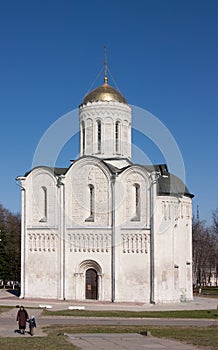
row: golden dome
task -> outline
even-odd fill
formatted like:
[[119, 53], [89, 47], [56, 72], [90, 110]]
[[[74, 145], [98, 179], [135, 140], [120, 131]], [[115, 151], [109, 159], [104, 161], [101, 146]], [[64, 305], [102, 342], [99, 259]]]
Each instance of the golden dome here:
[[122, 94], [114, 88], [108, 84], [108, 78], [106, 77], [104, 77], [104, 84], [101, 86], [88, 93], [83, 100], [82, 104], [86, 104], [89, 102], [105, 101], [108, 102], [112, 101], [128, 104], [126, 100]]

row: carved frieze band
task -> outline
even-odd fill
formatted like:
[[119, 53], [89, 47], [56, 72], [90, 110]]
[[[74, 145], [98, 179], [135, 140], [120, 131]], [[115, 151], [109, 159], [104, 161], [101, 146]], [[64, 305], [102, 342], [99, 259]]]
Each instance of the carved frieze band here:
[[123, 253], [147, 253], [148, 249], [148, 235], [144, 233], [137, 233], [135, 234], [131, 233], [133, 234], [122, 234], [122, 247]]
[[41, 252], [39, 251], [46, 252], [53, 252], [56, 250], [57, 242], [57, 235], [52, 233], [30, 233], [32, 234], [28, 234], [28, 236], [29, 250], [33, 252]]
[[69, 246], [69, 251], [72, 252], [103, 252], [108, 253], [110, 249], [111, 243], [111, 234], [107, 233], [102, 233], [104, 234], [98, 233], [99, 234], [91, 233], [70, 233], [68, 234]]
[[190, 219], [191, 217], [191, 205], [190, 203], [175, 201], [162, 201], [162, 214], [165, 220], [171, 220], [186, 219]]

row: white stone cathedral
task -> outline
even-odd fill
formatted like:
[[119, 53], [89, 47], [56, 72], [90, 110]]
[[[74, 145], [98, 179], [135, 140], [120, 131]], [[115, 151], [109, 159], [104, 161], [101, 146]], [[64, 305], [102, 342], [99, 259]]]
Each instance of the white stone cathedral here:
[[88, 94], [79, 107], [80, 137], [80, 157], [67, 168], [53, 168], [45, 166], [36, 167], [18, 179], [22, 188], [22, 245], [21, 274], [21, 298], [50, 298], [62, 300], [75, 300], [82, 301], [93, 299], [97, 301], [120, 302], [163, 303], [178, 302], [192, 299], [192, 196], [179, 178], [169, 173], [166, 165], [145, 166], [131, 163], [131, 127], [132, 111], [125, 98], [109, 84], [105, 74], [104, 84]]

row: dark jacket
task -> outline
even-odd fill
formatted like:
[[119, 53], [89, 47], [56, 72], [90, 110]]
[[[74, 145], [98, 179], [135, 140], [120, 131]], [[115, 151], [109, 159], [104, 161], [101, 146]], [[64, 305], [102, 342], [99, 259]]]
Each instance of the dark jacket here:
[[36, 327], [36, 324], [35, 317], [31, 317], [29, 320], [29, 327], [32, 328]]
[[20, 309], [17, 314], [17, 321], [18, 321], [20, 326], [26, 326], [26, 323], [29, 318], [27, 311], [24, 309]]

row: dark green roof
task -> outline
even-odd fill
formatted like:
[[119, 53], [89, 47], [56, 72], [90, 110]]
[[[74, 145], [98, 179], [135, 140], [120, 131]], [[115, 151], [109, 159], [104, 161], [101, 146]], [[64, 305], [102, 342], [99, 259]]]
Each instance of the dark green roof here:
[[53, 174], [58, 176], [66, 174], [66, 173], [68, 169], [68, 168], [51, 167], [46, 166], [39, 166], [35, 167], [29, 171], [25, 173], [25, 177], [29, 175], [33, 170], [39, 168], [43, 168], [52, 172]]
[[181, 179], [180, 179], [176, 176], [167, 172], [158, 178], [157, 185], [158, 196], [159, 195], [184, 195], [192, 198], [194, 195], [190, 193], [188, 189]]

